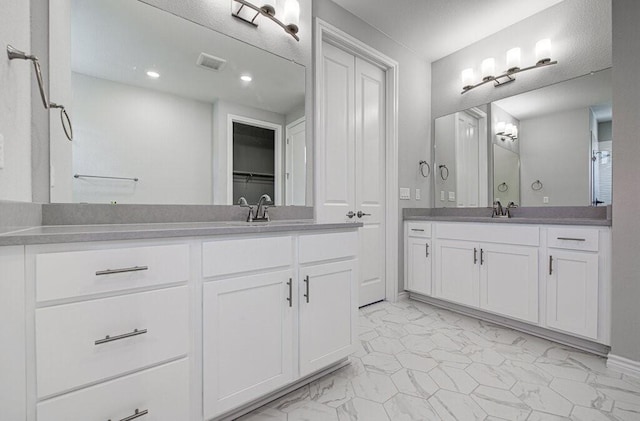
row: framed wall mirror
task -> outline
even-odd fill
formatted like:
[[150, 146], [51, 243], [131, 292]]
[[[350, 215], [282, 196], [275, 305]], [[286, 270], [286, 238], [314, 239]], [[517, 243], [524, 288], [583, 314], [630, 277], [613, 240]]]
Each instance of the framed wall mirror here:
[[611, 174], [613, 155], [611, 124], [612, 118], [611, 68], [503, 99], [486, 105], [440, 117], [435, 120], [435, 207], [485, 207], [497, 200], [504, 204], [512, 202], [519, 206], [594, 206], [611, 204]]
[[305, 122], [305, 68], [301, 65], [139, 1], [125, 0], [97, 1], [68, 0], [67, 15], [51, 23], [51, 32], [66, 21], [70, 44], [58, 43], [52, 51], [56, 56], [52, 76], [68, 80], [72, 96], [69, 108], [74, 120], [75, 138], [68, 150], [51, 152], [51, 167], [56, 179], [51, 188], [52, 202], [227, 205], [235, 204], [241, 195], [254, 204], [262, 194], [269, 194], [277, 205], [307, 205], [310, 172], [306, 161], [307, 145]]

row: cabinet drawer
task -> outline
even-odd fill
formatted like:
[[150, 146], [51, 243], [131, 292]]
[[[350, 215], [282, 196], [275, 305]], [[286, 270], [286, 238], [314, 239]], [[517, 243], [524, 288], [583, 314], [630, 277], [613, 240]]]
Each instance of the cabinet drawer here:
[[281, 237], [249, 238], [204, 242], [202, 251], [203, 256], [203, 277], [211, 277], [264, 269], [290, 266], [293, 262], [293, 253], [292, 238], [288, 236]]
[[134, 415], [137, 409], [140, 413], [147, 411], [147, 416], [140, 416], [140, 420], [151, 419], [158, 421], [188, 420], [189, 416], [189, 389], [188, 360], [184, 359], [161, 366], [52, 399], [38, 404], [38, 421], [83, 420], [121, 420]]
[[431, 223], [419, 222], [407, 222], [407, 232], [408, 236], [413, 237], [418, 237], [431, 238]]
[[162, 290], [45, 308], [36, 310], [36, 334], [37, 390], [39, 397], [44, 397], [102, 380], [187, 354], [189, 337], [188, 310], [188, 288], [184, 286]]
[[597, 252], [599, 248], [599, 231], [595, 229], [565, 228], [549, 228], [547, 234], [547, 239], [548, 247], [573, 250], [592, 251]]
[[358, 252], [358, 231], [347, 231], [345, 232], [339, 232], [323, 234], [307, 235], [300, 236], [299, 245], [299, 262], [302, 264], [326, 260], [357, 256]]
[[174, 245], [96, 250], [44, 253], [36, 255], [36, 301], [43, 301], [83, 296], [99, 293], [112, 292], [185, 281], [189, 279], [189, 249], [187, 244]]

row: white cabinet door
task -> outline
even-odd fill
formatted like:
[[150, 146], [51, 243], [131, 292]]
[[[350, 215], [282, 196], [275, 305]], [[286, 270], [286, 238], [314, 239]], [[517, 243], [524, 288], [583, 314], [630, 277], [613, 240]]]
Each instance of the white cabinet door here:
[[475, 307], [479, 307], [479, 245], [475, 243], [455, 240], [438, 240], [436, 248], [436, 287], [434, 293], [436, 297]]
[[356, 338], [357, 306], [357, 299], [356, 295], [357, 287], [356, 260], [347, 261], [317, 265], [300, 269], [300, 279], [299, 304], [300, 376], [305, 375], [321, 369], [349, 355], [353, 350], [353, 344]]
[[512, 245], [490, 244], [481, 244], [480, 259], [481, 266], [480, 279], [480, 307], [485, 310], [534, 323], [538, 323], [538, 248]]
[[289, 300], [295, 296], [292, 271], [281, 271], [206, 283], [203, 296], [204, 304], [203, 338], [204, 372], [204, 410], [206, 420], [270, 392], [293, 380], [293, 339], [295, 303]]
[[597, 253], [576, 252], [554, 249], [549, 249], [549, 270], [547, 278], [547, 325], [550, 327], [590, 338], [597, 339], [598, 309], [598, 276], [599, 272], [598, 257]]
[[431, 240], [423, 238], [418, 238], [408, 237], [407, 242], [407, 290], [418, 293], [428, 295], [432, 295], [431, 286], [432, 275], [431, 271], [432, 267], [432, 257]]

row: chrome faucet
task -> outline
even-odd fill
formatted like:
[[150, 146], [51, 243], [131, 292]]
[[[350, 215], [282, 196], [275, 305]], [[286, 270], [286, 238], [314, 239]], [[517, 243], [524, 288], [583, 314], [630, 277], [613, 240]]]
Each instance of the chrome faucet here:
[[258, 201], [254, 221], [264, 221], [268, 222], [270, 219], [267, 211], [269, 207], [266, 205], [270, 205], [273, 203], [271, 197], [267, 194], [263, 194]]
[[494, 201], [493, 206], [492, 218], [495, 217], [504, 217], [503, 208], [501, 203], [499, 200], [495, 200], [497, 201]]
[[509, 202], [509, 203], [506, 208], [503, 208], [503, 207], [499, 200], [496, 200], [493, 205], [492, 219], [493, 217], [506, 218], [511, 218], [511, 209], [516, 208], [517, 206], [513, 201]]
[[241, 207], [245, 207], [249, 208], [249, 213], [247, 217], [247, 222], [253, 222], [254, 220], [254, 207], [251, 205], [249, 205], [245, 197], [240, 197], [238, 201], [238, 205]]

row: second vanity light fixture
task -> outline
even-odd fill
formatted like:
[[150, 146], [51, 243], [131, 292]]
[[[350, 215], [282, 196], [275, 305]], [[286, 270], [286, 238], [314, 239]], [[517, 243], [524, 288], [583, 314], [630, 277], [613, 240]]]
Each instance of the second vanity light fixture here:
[[481, 82], [475, 83], [474, 69], [469, 68], [462, 71], [462, 82], [463, 86], [461, 95], [473, 89], [493, 81], [496, 87], [515, 81], [515, 74], [525, 71], [557, 64], [557, 61], [551, 61], [551, 43], [550, 39], [542, 39], [536, 43], [536, 64], [528, 67], [521, 68], [521, 49], [518, 47], [508, 50], [506, 54], [506, 64], [507, 70], [497, 76], [495, 73], [495, 58], [488, 58], [482, 61], [481, 68]]
[[[261, 15], [266, 17], [282, 27], [286, 33], [290, 34], [296, 41], [299, 41], [298, 33], [299, 29], [298, 24], [299, 24], [300, 6], [297, 0], [285, 0], [283, 17], [284, 23], [276, 17], [275, 0], [267, 0], [266, 3], [259, 7], [245, 0], [232, 0], [241, 5], [235, 12], [232, 12], [232, 16], [256, 27], [259, 25], [254, 21]], [[245, 7], [256, 12], [254, 16], [250, 19], [244, 18], [240, 14]]]
[[518, 127], [512, 123], [500, 122], [496, 123], [496, 136], [500, 137], [502, 141], [509, 139], [512, 141], [518, 140]]

